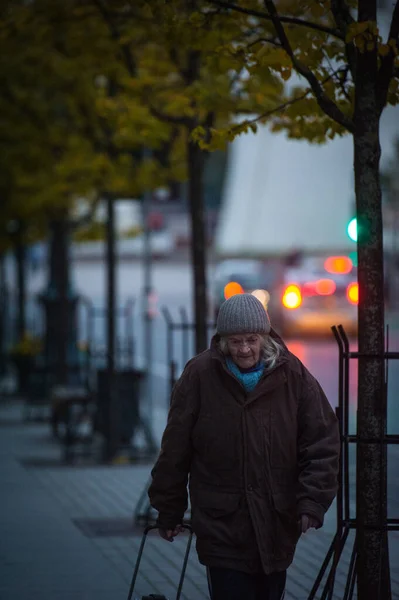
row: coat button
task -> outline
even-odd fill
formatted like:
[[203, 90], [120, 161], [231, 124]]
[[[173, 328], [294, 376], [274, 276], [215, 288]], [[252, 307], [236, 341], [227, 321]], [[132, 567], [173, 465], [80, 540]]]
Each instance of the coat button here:
[[248, 492], [252, 492], [253, 490], [253, 486], [250, 484], [247, 485], [247, 490]]

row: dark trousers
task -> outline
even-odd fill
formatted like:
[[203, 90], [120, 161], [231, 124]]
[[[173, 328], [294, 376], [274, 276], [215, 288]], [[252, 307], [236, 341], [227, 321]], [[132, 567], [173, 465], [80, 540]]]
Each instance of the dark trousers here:
[[261, 573], [253, 575], [238, 571], [221, 568], [208, 568], [208, 578], [212, 600], [283, 600], [286, 580], [286, 571], [278, 572], [267, 575]]

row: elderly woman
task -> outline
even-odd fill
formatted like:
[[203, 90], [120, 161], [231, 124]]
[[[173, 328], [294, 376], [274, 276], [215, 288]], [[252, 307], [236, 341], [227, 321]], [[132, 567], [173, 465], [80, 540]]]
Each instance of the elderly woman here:
[[299, 537], [311, 527], [322, 527], [324, 515], [336, 495], [339, 452], [339, 434], [335, 415], [319, 384], [299, 360], [287, 348], [271, 327], [268, 315], [260, 301], [254, 295], [242, 294], [231, 297], [221, 307], [217, 321], [217, 331], [209, 349], [192, 359], [186, 366], [173, 391], [171, 406], [159, 457], [153, 469], [149, 494], [151, 505], [159, 511], [158, 524], [161, 536], [170, 542], [179, 532], [188, 499], [187, 489], [188, 479], [194, 532], [199, 560], [207, 569], [213, 600], [280, 600], [284, 595], [287, 568], [291, 564]]

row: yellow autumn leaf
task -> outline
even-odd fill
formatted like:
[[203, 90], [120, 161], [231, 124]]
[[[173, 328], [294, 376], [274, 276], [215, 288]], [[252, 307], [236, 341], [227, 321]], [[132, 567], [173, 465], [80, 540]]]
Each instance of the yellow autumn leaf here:
[[369, 22], [367, 21], [362, 21], [364, 22], [359, 22], [351, 23], [348, 27], [347, 32], [345, 38], [345, 42], [348, 43], [353, 42], [354, 38], [366, 32], [369, 28]]
[[387, 56], [391, 51], [391, 49], [389, 45], [387, 44], [380, 44], [378, 48], [378, 52], [380, 56]]
[[195, 141], [199, 141], [204, 139], [206, 135], [206, 132], [204, 127], [202, 126], [197, 126], [191, 133], [191, 138]]
[[284, 81], [288, 81], [290, 78], [292, 74], [292, 70], [288, 68], [286, 68], [281, 70], [281, 77], [282, 77]]

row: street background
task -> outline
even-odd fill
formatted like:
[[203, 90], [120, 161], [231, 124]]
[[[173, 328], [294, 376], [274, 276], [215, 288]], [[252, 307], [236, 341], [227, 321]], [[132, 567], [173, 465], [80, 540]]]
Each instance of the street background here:
[[[399, 2], [369, 0], [299, 3], [292, 0], [172, 0], [2, 1], [0, 9], [0, 394], [0, 600], [102, 600], [125, 598], [143, 527], [153, 516], [146, 498], [150, 470], [156, 458], [167, 417], [171, 388], [189, 359], [208, 347], [219, 306], [230, 294], [248, 292], [260, 297], [288, 346], [319, 380], [333, 408], [342, 408], [338, 348], [330, 326], [344, 324], [354, 350], [359, 336], [359, 382], [356, 361], [351, 359], [348, 400], [350, 447], [342, 471], [349, 474], [350, 506], [360, 538], [367, 540], [355, 565], [359, 600], [390, 600], [384, 526], [389, 527], [392, 597], [398, 599], [399, 455], [399, 359], [380, 369], [384, 348], [399, 352], [399, 37]], [[309, 592], [337, 527], [333, 505], [322, 530], [304, 535], [289, 575], [288, 600], [326, 600], [327, 594]], [[172, 600], [187, 536], [170, 545], [151, 535], [136, 593], [160, 592]], [[207, 598], [206, 580], [193, 551], [184, 590], [185, 600]], [[334, 599], [350, 600], [344, 591], [354, 537], [350, 535], [338, 566]], [[355, 486], [360, 497], [357, 522]], [[377, 514], [385, 525], [375, 530]]]
[[[135, 509], [148, 480], [152, 463], [106, 466], [79, 464], [69, 467], [62, 464], [62, 448], [53, 440], [47, 423], [23, 423], [23, 401], [3, 399], [0, 406], [0, 475], [2, 486], [0, 514], [1, 530], [0, 555], [2, 559], [0, 600], [19, 600], [25, 597], [39, 600], [92, 600], [124, 599], [140, 541], [141, 530], [132, 526]], [[300, 540], [294, 564], [289, 572], [287, 599], [302, 600], [307, 598], [335, 531], [335, 502], [327, 515], [323, 530], [310, 532]], [[149, 536], [136, 596], [146, 593], [163, 593], [172, 598], [183, 556], [186, 535], [169, 545], [155, 536]], [[332, 339], [313, 340], [287, 339], [288, 346], [320, 381], [333, 407], [337, 405], [337, 343]], [[154, 345], [152, 420], [155, 439], [159, 443], [166, 420], [169, 390], [166, 342], [166, 323], [160, 313], [153, 323], [153, 341]], [[183, 263], [154, 264], [154, 283], [159, 309], [164, 305], [178, 318], [180, 306], [190, 306], [190, 270]], [[101, 306], [104, 295], [104, 271], [101, 263], [74, 264], [74, 282], [77, 290]], [[139, 300], [142, 287], [142, 269], [139, 262], [127, 262], [118, 266], [118, 286], [121, 305], [131, 296]], [[183, 595], [188, 600], [201, 600], [208, 597], [204, 571], [192, 550]], [[399, 492], [398, 448], [394, 446], [388, 449], [388, 518], [397, 517]], [[393, 362], [389, 369], [388, 431], [393, 433], [399, 429], [399, 367]], [[391, 554], [393, 598], [399, 599], [399, 533], [391, 532], [389, 536]], [[338, 572], [335, 599], [342, 599], [353, 539], [350, 534]], [[137, 305], [134, 323], [135, 359], [138, 365], [144, 361], [140, 309]], [[356, 413], [356, 361], [350, 373], [350, 424], [354, 433]], [[29, 294], [39, 292], [45, 280], [45, 272], [37, 272], [29, 281]], [[352, 448], [350, 460], [351, 488], [351, 508], [355, 509], [355, 454]], [[391, 350], [398, 349], [399, 339], [392, 315]], [[96, 336], [100, 341], [104, 335], [104, 319], [96, 323]], [[176, 358], [181, 366], [181, 343], [176, 342]], [[141, 407], [149, 415], [144, 396]]]

